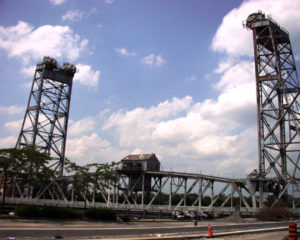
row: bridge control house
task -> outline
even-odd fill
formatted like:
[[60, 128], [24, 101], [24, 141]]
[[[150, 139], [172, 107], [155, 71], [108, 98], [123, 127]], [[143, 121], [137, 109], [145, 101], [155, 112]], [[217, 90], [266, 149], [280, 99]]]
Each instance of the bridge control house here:
[[122, 159], [121, 162], [121, 168], [119, 172], [129, 177], [129, 187], [135, 191], [142, 191], [143, 180], [144, 182], [144, 191], [151, 191], [151, 175], [147, 175], [147, 171], [154, 172], [160, 171], [160, 161], [159, 161], [154, 153], [150, 154], [139, 154], [129, 155]]

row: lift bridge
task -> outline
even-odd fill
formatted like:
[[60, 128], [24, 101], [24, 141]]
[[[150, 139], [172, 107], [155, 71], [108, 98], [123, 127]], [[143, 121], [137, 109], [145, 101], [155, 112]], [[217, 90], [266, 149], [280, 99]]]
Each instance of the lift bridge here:
[[[270, 17], [261, 12], [251, 14], [242, 25], [253, 32], [257, 102], [258, 140], [259, 153], [258, 160], [258, 168], [244, 178], [240, 179], [226, 178], [200, 174], [160, 171], [160, 163], [155, 154], [130, 155], [122, 159], [120, 167], [114, 171], [118, 180], [115, 184], [109, 186], [91, 187], [93, 194], [88, 198], [83, 192], [79, 193], [85, 201], [77, 201], [75, 191], [79, 191], [72, 186], [73, 176], [63, 176], [64, 155], [72, 82], [76, 67], [69, 65], [59, 68], [55, 60], [47, 58], [37, 66], [23, 125], [17, 144], [18, 149], [28, 145], [35, 145], [41, 151], [56, 155], [53, 167], [60, 170], [60, 176], [29, 195], [21, 181], [16, 179], [12, 180], [9, 185], [10, 191], [7, 191], [6, 201], [12, 203], [21, 203], [66, 205], [80, 208], [85, 206], [90, 207], [108, 206], [121, 210], [172, 212], [184, 210], [193, 211], [229, 212], [238, 211], [242, 213], [253, 213], [267, 203], [268, 199], [273, 198], [273, 205], [278, 203], [285, 204], [289, 202], [295, 211], [299, 205], [300, 176], [299, 172], [300, 150], [299, 83], [289, 35], [287, 31], [281, 27]], [[160, 200], [163, 193], [168, 196], [168, 203], [162, 204]], [[96, 193], [101, 194], [102, 202], [96, 201]], [[192, 202], [187, 200], [192, 193], [195, 197]], [[209, 202], [204, 203], [204, 197], [209, 198]], [[234, 203], [235, 198], [240, 200], [238, 204]], [[174, 198], [180, 196], [174, 205]], [[24, 123], [29, 120], [28, 124]]]

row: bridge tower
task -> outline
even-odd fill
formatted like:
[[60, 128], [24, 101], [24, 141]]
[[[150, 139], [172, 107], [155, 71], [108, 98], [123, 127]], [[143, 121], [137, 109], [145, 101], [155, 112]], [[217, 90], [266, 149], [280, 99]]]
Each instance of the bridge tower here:
[[43, 61], [37, 64], [35, 72], [28, 102], [24, 118], [19, 136], [16, 144], [16, 148], [21, 148], [34, 145], [38, 151], [49, 153], [51, 157], [51, 163], [49, 167], [59, 172], [59, 176], [63, 176], [63, 171], [65, 155], [65, 151], [70, 103], [73, 78], [77, 68], [74, 65], [67, 63], [60, 67], [57, 65], [57, 61], [53, 58], [48, 57], [44, 57]]
[[272, 18], [266, 16], [261, 12], [250, 14], [245, 23], [244, 26], [253, 31], [254, 53], [256, 82], [257, 104], [258, 134], [259, 159], [258, 174], [258, 186], [260, 201], [260, 206], [262, 206], [266, 193], [271, 191], [275, 196], [277, 201], [282, 198], [286, 200], [289, 195], [294, 195], [295, 192], [300, 190], [300, 174], [299, 170], [300, 152], [300, 108], [299, 101], [300, 87], [293, 55], [291, 43], [288, 32], [277, 24]]

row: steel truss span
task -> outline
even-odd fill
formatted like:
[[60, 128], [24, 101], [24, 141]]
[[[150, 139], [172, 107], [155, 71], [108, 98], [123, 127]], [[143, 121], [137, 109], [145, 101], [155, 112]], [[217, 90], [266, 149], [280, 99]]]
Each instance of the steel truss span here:
[[[74, 182], [79, 180], [71, 176], [55, 179], [36, 191], [33, 191], [33, 195], [29, 198], [23, 193], [22, 186], [22, 179], [13, 179], [8, 186], [6, 201], [12, 203], [49, 204], [77, 207], [79, 208], [90, 207], [112, 207], [119, 210], [127, 210], [149, 212], [157, 212], [172, 213], [185, 210], [199, 212], [203, 211], [216, 212], [220, 211], [231, 213], [237, 211], [237, 205], [233, 203], [235, 197], [239, 198], [238, 211], [248, 214], [254, 213], [256, 209], [256, 204], [259, 200], [251, 193], [253, 193], [249, 179], [230, 179], [199, 174], [195, 174], [172, 172], [164, 172], [160, 171], [154, 172], [148, 171], [130, 172], [117, 169], [116, 173], [118, 180], [114, 185], [104, 187], [105, 185], [101, 181], [91, 185], [89, 194], [74, 187]], [[145, 179], [151, 179], [150, 189], [145, 190]], [[130, 185], [130, 179], [133, 173], [135, 175], [134, 182]], [[167, 197], [167, 202], [161, 199], [162, 193]], [[195, 196], [192, 203], [189, 197], [192, 193]], [[139, 190], [137, 189], [138, 183], [142, 183]], [[205, 197], [209, 200], [204, 202]], [[97, 201], [100, 197], [102, 201]], [[175, 203], [173, 198], [177, 198]], [[250, 198], [252, 194], [254, 198]]]
[[76, 71], [76, 66], [69, 64], [65, 64], [61, 67], [58, 66], [55, 59], [48, 57], [44, 57], [43, 61], [36, 65], [33, 81], [27, 106], [21, 129], [17, 142], [16, 147], [21, 148], [28, 146], [36, 146], [37, 150], [42, 152], [49, 153], [52, 159], [50, 168], [58, 171], [61, 177], [63, 174], [67, 129], [72, 87], [73, 77]]
[[272, 192], [277, 198], [287, 199], [288, 195], [293, 195], [300, 190], [299, 180], [300, 180], [299, 168], [300, 152], [300, 111], [299, 98], [300, 88], [294, 59], [289, 34], [286, 30], [282, 28], [272, 19], [261, 12], [250, 14], [243, 26], [253, 30], [254, 53], [256, 81], [258, 130], [259, 164], [257, 177], [262, 180], [272, 179], [274, 184], [264, 185], [264, 181], [259, 181], [260, 202], [260, 206], [262, 206], [268, 192]]
[[[253, 31], [257, 102], [258, 142], [259, 151], [258, 168], [243, 179], [234, 179], [198, 174], [160, 171], [160, 164], [154, 154], [127, 157], [123, 159], [123, 166], [114, 172], [117, 181], [113, 184], [101, 182], [90, 183], [88, 192], [75, 188], [75, 180], [73, 176], [62, 177], [65, 144], [72, 83], [72, 78], [75, 71], [66, 73], [62, 68], [52, 67], [46, 62], [37, 65], [33, 84], [21, 132], [17, 143], [18, 147], [35, 144], [40, 150], [48, 152], [56, 157], [55, 167], [61, 171], [61, 177], [45, 183], [40, 189], [35, 189], [29, 197], [26, 193], [21, 179], [11, 179], [8, 184], [7, 196], [6, 201], [13, 203], [23, 202], [27, 203], [65, 205], [76, 207], [110, 206], [122, 210], [128, 209], [139, 211], [162, 211], [172, 213], [178, 211], [189, 210], [193, 211], [230, 212], [238, 211], [248, 213], [253, 213], [258, 209], [271, 202], [274, 206], [277, 202], [289, 203], [295, 211], [299, 204], [300, 176], [299, 172], [300, 150], [300, 108], [299, 99], [300, 87], [288, 32], [282, 28], [273, 20], [260, 12], [249, 15], [243, 26]], [[150, 164], [142, 165], [147, 157]]]

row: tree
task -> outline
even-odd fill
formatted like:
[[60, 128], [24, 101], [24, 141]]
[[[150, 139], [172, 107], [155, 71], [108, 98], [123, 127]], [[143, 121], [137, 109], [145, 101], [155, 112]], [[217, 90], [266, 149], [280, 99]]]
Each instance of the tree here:
[[[68, 173], [73, 173], [73, 187], [76, 192], [83, 197], [85, 204], [84, 208], [86, 209], [87, 197], [92, 193], [94, 198], [98, 190], [104, 191], [107, 187], [109, 190], [111, 186], [117, 183], [117, 177], [114, 171], [114, 167], [119, 163], [114, 162], [101, 164], [99, 163], [94, 163], [81, 166], [67, 159], [66, 158], [65, 164], [65, 168]], [[107, 195], [108, 199], [111, 196], [109, 192]]]
[[66, 159], [65, 162], [65, 168], [68, 173], [73, 173], [73, 191], [77, 192], [82, 195], [85, 204], [84, 207], [85, 211], [86, 209], [87, 193], [88, 193], [90, 186], [91, 181], [92, 181], [91, 177], [89, 173], [89, 167], [87, 166], [82, 166], [76, 164], [76, 163], [69, 161], [71, 160]]
[[5, 149], [0, 149], [0, 161], [1, 181], [3, 186], [2, 201], [2, 209], [4, 209], [7, 184], [9, 180], [17, 179], [21, 179], [23, 185], [27, 185], [27, 196], [29, 197], [32, 192], [33, 188], [39, 186], [43, 182], [48, 181], [50, 178], [55, 176], [55, 172], [46, 165], [49, 163], [50, 158], [49, 154], [38, 152], [34, 146], [30, 146], [22, 149], [11, 148]]
[[0, 160], [1, 180], [1, 186], [3, 186], [2, 198], [1, 203], [2, 201], [1, 207], [2, 205], [2, 210], [4, 210], [5, 204], [5, 197], [6, 193], [7, 179], [12, 178], [16, 175], [18, 171], [17, 172], [18, 166], [17, 161], [19, 153], [16, 149], [1, 149], [0, 152]]

